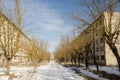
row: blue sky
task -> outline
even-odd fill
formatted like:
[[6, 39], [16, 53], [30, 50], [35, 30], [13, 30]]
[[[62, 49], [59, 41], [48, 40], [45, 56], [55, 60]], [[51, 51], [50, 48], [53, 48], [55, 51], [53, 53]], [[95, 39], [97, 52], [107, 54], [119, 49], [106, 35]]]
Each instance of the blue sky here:
[[[60, 40], [60, 36], [62, 35], [66, 35], [71, 34], [72, 36], [72, 30], [73, 30], [75, 25], [75, 21], [70, 19], [67, 15], [72, 13], [73, 12], [77, 11], [77, 9], [76, 0], [22, 0], [22, 3], [21, 3], [23, 7], [22, 7], [25, 12], [25, 16], [24, 18], [25, 24], [29, 24], [30, 25], [26, 25], [26, 27], [24, 31], [28, 30], [27, 35], [29, 36], [33, 35], [37, 37], [42, 39], [47, 40], [50, 46], [49, 48], [50, 52], [53, 52], [55, 48], [58, 44]], [[9, 2], [12, 0], [8, 0], [8, 4], [9, 4], [13, 4]], [[12, 5], [8, 5], [10, 6]]]
[[27, 20], [28, 20], [28, 23], [32, 23], [28, 26], [33, 29], [34, 29], [32, 33], [34, 35], [42, 39], [47, 40], [50, 45], [49, 49], [52, 53], [53, 52], [55, 48], [58, 44], [60, 40], [60, 36], [63, 35], [71, 34], [72, 35], [71, 33], [74, 27], [74, 21], [70, 20], [68, 16], [67, 15], [72, 13], [72, 12], [76, 11], [77, 7], [75, 1], [76, 0], [24, 0], [23, 3], [24, 6], [26, 10], [27, 15], [29, 16]]

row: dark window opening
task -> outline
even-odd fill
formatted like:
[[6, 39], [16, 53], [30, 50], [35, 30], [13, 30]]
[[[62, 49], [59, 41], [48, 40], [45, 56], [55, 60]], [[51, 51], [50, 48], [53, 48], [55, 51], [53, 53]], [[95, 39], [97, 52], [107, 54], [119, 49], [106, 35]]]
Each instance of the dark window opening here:
[[101, 60], [105, 60], [105, 56], [103, 55], [101, 55]]
[[97, 52], [99, 52], [99, 47], [97, 47]]
[[102, 38], [100, 38], [100, 43], [103, 43], [104, 41], [104, 39]]
[[104, 51], [104, 47], [100, 47], [100, 51]]
[[96, 33], [96, 36], [98, 36], [98, 33]]
[[97, 56], [97, 60], [99, 60], [99, 56]]

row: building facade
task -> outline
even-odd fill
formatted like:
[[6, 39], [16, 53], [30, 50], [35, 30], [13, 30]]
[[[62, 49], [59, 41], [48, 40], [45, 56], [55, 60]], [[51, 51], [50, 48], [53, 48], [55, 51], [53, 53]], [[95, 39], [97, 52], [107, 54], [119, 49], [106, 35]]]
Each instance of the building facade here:
[[[17, 36], [18, 31], [18, 27], [11, 21], [13, 20], [11, 20], [5, 16], [1, 11], [0, 13], [0, 62], [4, 63], [6, 59], [5, 60], [4, 54], [3, 47], [9, 52], [14, 51], [16, 48], [15, 47], [17, 43], [17, 39], [18, 35]], [[22, 44], [25, 44], [23, 43], [27, 41], [28, 43], [30, 40], [21, 30], [20, 33], [19, 42], [18, 40], [19, 44], [18, 42], [19, 46], [19, 49], [12, 59], [12, 62], [20, 62], [24, 60], [25, 61], [26, 60], [27, 62], [27, 55], [26, 55], [24, 50], [23, 49]], [[9, 54], [12, 55], [12, 53]], [[11, 45], [8, 45], [9, 44]]]
[[[104, 22], [105, 20], [107, 23], [108, 19], [108, 13], [104, 13], [105, 18], [107, 19], [104, 19], [106, 20], [102, 19], [102, 22], [100, 17], [96, 20], [83, 31], [80, 34], [77, 39], [79, 39], [80, 42], [79, 43], [80, 47], [79, 45], [80, 53], [82, 53], [82, 57], [83, 57], [81, 62], [85, 63], [86, 58], [89, 60], [87, 61], [91, 64], [94, 64], [94, 56], [92, 55], [96, 55], [95, 56], [96, 60], [99, 65], [115, 66], [119, 65], [117, 63], [117, 61], [114, 55], [108, 45], [104, 39], [101, 34], [102, 29], [104, 29], [104, 27], [100, 24], [104, 24]], [[120, 13], [118, 12], [114, 12], [114, 17], [112, 17], [113, 21], [112, 19], [112, 30], [116, 29], [115, 28], [115, 26], [113, 26], [117, 23], [118, 19], [116, 18], [120, 18]], [[120, 54], [120, 45], [118, 44], [116, 44], [119, 54]], [[120, 36], [118, 36], [117, 43], [119, 43], [120, 41]], [[86, 51], [86, 50], [90, 50], [87, 52]], [[87, 53], [87, 57], [86, 56]], [[95, 54], [94, 53], [95, 51]]]

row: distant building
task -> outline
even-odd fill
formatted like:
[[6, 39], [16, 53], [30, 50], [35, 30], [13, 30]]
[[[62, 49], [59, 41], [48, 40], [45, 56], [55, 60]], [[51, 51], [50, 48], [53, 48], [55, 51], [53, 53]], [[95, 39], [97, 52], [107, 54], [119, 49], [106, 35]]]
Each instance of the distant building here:
[[52, 53], [50, 53], [51, 57], [51, 60], [54, 60], [54, 54]]
[[[87, 44], [90, 44], [90, 47], [92, 51], [95, 50], [96, 59], [98, 63], [98, 64], [103, 65], [111, 66], [115, 66], [119, 65], [117, 63], [117, 61], [115, 57], [107, 44], [104, 40], [102, 36], [101, 37], [101, 33], [98, 33], [100, 32], [95, 30], [95, 29], [99, 30], [103, 29], [103, 26], [99, 24], [104, 24], [102, 20], [101, 22], [100, 16], [98, 19], [94, 21], [91, 25], [87, 26], [89, 27], [87, 28], [82, 32], [81, 33], [76, 39], [79, 39], [75, 41], [78, 41], [80, 51], [82, 54], [82, 58], [81, 56], [82, 60], [80, 61], [84, 63], [85, 62], [86, 54], [85, 48]], [[113, 25], [116, 24], [117, 20], [115, 19], [120, 18], [120, 13], [118, 12], [114, 12], [113, 23], [112, 23]], [[93, 54], [94, 53], [89, 52], [88, 55], [88, 60], [90, 64], [94, 64], [93, 59]], [[117, 45], [116, 43], [119, 53], [120, 53], [120, 45]], [[104, 14], [107, 19], [108, 16], [107, 15], [108, 13], [107, 12], [105, 13]], [[117, 41], [120, 42], [120, 36], [119, 36]], [[93, 49], [93, 45], [95, 45], [95, 48]], [[114, 30], [114, 25], [113, 28]], [[117, 15], [119, 16], [116, 16]]]

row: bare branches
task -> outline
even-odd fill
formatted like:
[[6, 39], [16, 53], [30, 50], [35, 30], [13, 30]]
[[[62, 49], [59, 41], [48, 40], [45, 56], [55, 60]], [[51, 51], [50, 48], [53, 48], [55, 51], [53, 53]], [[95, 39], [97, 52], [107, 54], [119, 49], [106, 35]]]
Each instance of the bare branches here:
[[[87, 27], [85, 26], [81, 26], [81, 24], [86, 24], [86, 22], [90, 22], [90, 25], [89, 23], [88, 28], [85, 29], [81, 34], [85, 32], [87, 30], [88, 30], [89, 27], [91, 27], [93, 28], [93, 33], [98, 33], [99, 35], [99, 37], [103, 37], [105, 41], [109, 46], [111, 50], [116, 58], [118, 62], [119, 68], [120, 70], [120, 60], [119, 51], [118, 53], [119, 46], [116, 45], [116, 43], [119, 43], [119, 39], [120, 33], [119, 35], [120, 29], [120, 12], [115, 12], [120, 10], [120, 5], [119, 7], [120, 1], [118, 0], [83, 0], [84, 4], [84, 6], [87, 12], [86, 15], [87, 13], [87, 18], [85, 17], [78, 17], [76, 18], [80, 18], [76, 20], [80, 23], [80, 27]], [[85, 14], [85, 12], [82, 13]], [[79, 16], [78, 14], [77, 16]], [[94, 37], [94, 34], [93, 35]]]
[[[1, 46], [4, 52], [3, 54], [6, 60], [7, 64], [7, 72], [5, 73], [9, 74], [9, 67], [10, 67], [9, 63], [15, 55], [18, 51], [19, 53], [20, 47], [20, 42], [21, 42], [20, 40], [21, 36], [20, 36], [22, 33], [21, 28], [21, 24], [23, 23], [21, 23], [20, 4], [19, 0], [16, 0], [16, 4], [17, 16], [18, 14], [17, 19], [17, 25], [18, 23], [17, 27], [12, 21], [12, 19], [13, 19], [17, 18], [10, 15], [12, 14], [11, 11], [12, 13], [11, 9], [8, 9], [9, 12], [8, 12], [10, 16], [9, 18], [5, 16], [2, 12], [0, 12], [1, 20], [0, 18], [1, 28], [1, 34], [2, 32], [0, 39], [0, 44], [2, 44]], [[6, 13], [7, 15], [7, 12]]]
[[35, 65], [41, 62], [42, 61], [48, 59], [46, 60], [51, 59], [48, 57], [51, 57], [47, 55], [49, 55], [48, 49], [47, 51], [48, 45], [48, 43], [46, 41], [32, 37], [31, 41], [30, 42], [26, 42], [24, 46], [24, 50], [25, 49], [27, 53], [26, 53], [30, 58], [31, 61], [33, 65]]

